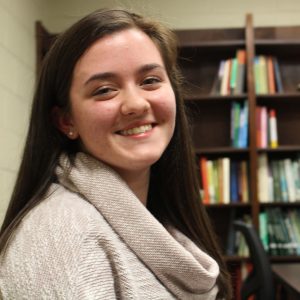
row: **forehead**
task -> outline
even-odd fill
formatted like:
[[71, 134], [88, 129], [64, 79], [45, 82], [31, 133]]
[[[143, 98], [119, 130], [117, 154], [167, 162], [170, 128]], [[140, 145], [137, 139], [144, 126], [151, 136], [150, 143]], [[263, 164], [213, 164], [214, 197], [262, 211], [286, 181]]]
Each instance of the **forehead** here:
[[127, 69], [137, 63], [142, 64], [157, 63], [164, 65], [160, 52], [157, 46], [150, 37], [140, 30], [135, 28], [131, 28], [107, 35], [99, 39], [92, 44], [79, 59], [75, 66], [74, 73], [88, 69], [100, 67], [103, 69], [114, 67], [126, 66]]

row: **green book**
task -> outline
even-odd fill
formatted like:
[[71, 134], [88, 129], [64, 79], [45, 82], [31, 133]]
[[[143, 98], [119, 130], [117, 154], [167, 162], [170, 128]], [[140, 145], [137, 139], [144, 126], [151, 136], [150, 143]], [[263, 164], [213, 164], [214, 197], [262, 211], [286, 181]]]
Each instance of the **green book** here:
[[230, 77], [230, 93], [233, 94], [235, 89], [236, 89], [237, 82], [237, 78], [238, 64], [237, 58], [233, 58], [232, 61]]
[[264, 249], [265, 249], [267, 253], [269, 249], [268, 226], [268, 223], [267, 216], [266, 212], [262, 211], [264, 212], [260, 212], [259, 217], [259, 232], [260, 238], [264, 247]]

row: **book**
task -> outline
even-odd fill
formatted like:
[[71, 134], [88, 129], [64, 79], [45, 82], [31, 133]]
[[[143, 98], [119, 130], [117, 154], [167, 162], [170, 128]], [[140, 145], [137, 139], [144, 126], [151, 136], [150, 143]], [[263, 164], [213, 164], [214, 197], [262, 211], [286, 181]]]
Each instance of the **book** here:
[[283, 160], [279, 160], [279, 168], [280, 180], [280, 184], [281, 196], [282, 202], [288, 202], [289, 197], [288, 192], [287, 180], [285, 170], [284, 162]]
[[244, 101], [243, 105], [240, 111], [240, 121], [238, 135], [238, 140], [237, 145], [240, 149], [241, 148], [247, 147], [248, 141], [248, 122], [249, 124], [248, 117], [249, 110], [248, 107], [248, 101]]
[[247, 161], [244, 160], [240, 162], [241, 168], [241, 176], [240, 174], [241, 180], [241, 202], [244, 203], [248, 203], [249, 201], [249, 195], [248, 178], [248, 166]]
[[283, 91], [283, 86], [281, 76], [278, 60], [276, 57], [273, 57], [274, 72], [275, 76], [276, 89], [278, 93], [282, 93]]
[[232, 113], [233, 118], [231, 123], [232, 129], [231, 128], [232, 136], [232, 146], [234, 147], [238, 147], [240, 125], [240, 121], [241, 107], [239, 102], [234, 101], [231, 108], [233, 112]]
[[222, 170], [223, 176], [223, 203], [226, 204], [230, 203], [230, 160], [228, 157], [224, 157], [222, 160], [222, 166], [223, 164]]
[[236, 54], [238, 65], [237, 69], [236, 84], [233, 94], [240, 94], [244, 92], [245, 88], [245, 82], [246, 64], [246, 51], [243, 49], [238, 49]]
[[279, 255], [279, 251], [278, 242], [276, 239], [275, 231], [274, 220], [273, 216], [272, 209], [266, 209], [267, 219], [268, 220], [267, 224], [268, 236], [269, 244], [268, 248], [270, 256], [271, 255]]
[[214, 177], [213, 164], [212, 160], [207, 160], [206, 163], [207, 168], [207, 172], [208, 176], [207, 175], [208, 181], [208, 187], [209, 197], [209, 201], [212, 205], [212, 203], [216, 203], [215, 192], [214, 181]]
[[280, 171], [279, 161], [277, 160], [272, 160], [270, 163], [272, 171], [273, 181], [273, 201], [276, 202], [281, 202], [282, 200], [281, 192]]
[[231, 65], [230, 82], [230, 94], [233, 94], [236, 88], [237, 82], [238, 63], [238, 62], [237, 58], [232, 58], [231, 61]]
[[201, 185], [203, 189], [203, 198], [202, 200], [204, 204], [209, 204], [209, 190], [208, 175], [207, 164], [207, 160], [205, 157], [201, 157], [200, 160], [200, 164], [201, 180], [202, 184]]
[[258, 56], [259, 80], [259, 94], [268, 94], [268, 84], [267, 65], [266, 58], [264, 55], [260, 55]]
[[263, 153], [258, 156], [258, 200], [263, 203], [264, 202], [269, 202], [269, 195], [268, 172], [268, 159], [267, 154]]
[[268, 223], [267, 214], [265, 211], [263, 211], [259, 213], [259, 235], [265, 250], [266, 250], [267, 253], [269, 249], [268, 226]]
[[267, 56], [267, 65], [268, 83], [268, 93], [270, 94], [274, 94], [276, 90], [275, 83], [274, 69], [273, 60], [272, 56]]
[[262, 106], [260, 112], [260, 119], [261, 139], [261, 143], [260, 141], [261, 148], [266, 148], [268, 145], [268, 133], [267, 135], [268, 129], [268, 117], [267, 108], [266, 106]]
[[296, 201], [295, 182], [293, 175], [292, 163], [291, 159], [288, 158], [283, 160], [284, 170], [286, 180], [287, 184], [287, 193], [288, 197], [287, 198], [288, 202], [294, 202]]
[[271, 148], [277, 148], [278, 146], [278, 141], [277, 124], [277, 120], [276, 113], [275, 109], [271, 109], [269, 112], [269, 144]]
[[238, 162], [236, 161], [231, 161], [230, 166], [230, 199], [231, 203], [237, 203], [239, 199], [238, 198]]
[[229, 91], [230, 85], [230, 79], [231, 63], [231, 59], [227, 59], [224, 64], [224, 72], [221, 84], [221, 88], [220, 93], [221, 95], [225, 96], [230, 94], [230, 89]]
[[292, 168], [294, 181], [296, 201], [300, 200], [300, 177], [299, 162], [295, 160], [293, 160], [292, 163]]
[[221, 60], [216, 78], [215, 79], [211, 90], [211, 94], [214, 95], [220, 95], [221, 91], [221, 87], [224, 74], [225, 70], [225, 60]]

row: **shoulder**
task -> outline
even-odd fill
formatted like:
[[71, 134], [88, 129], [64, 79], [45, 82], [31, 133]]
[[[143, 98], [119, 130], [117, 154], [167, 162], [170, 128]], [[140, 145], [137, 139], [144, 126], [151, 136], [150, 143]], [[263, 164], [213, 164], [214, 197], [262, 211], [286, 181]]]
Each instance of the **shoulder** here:
[[65, 233], [66, 231], [79, 232], [83, 232], [87, 231], [98, 224], [104, 221], [103, 217], [97, 209], [80, 195], [70, 191], [60, 185], [54, 184], [50, 188], [44, 199], [25, 216], [20, 226], [30, 227], [30, 230], [34, 230], [31, 224], [38, 224], [37, 228], [39, 232], [43, 229], [47, 230], [48, 229], [55, 233], [55, 230], [62, 229]]
[[78, 194], [72, 192], [57, 184], [53, 184], [44, 198], [33, 208], [25, 215], [13, 234], [9, 244], [10, 249], [14, 244], [18, 244], [22, 249], [26, 250], [34, 247], [38, 245], [38, 248], [47, 252], [53, 250], [58, 244], [73, 247], [80, 247], [80, 244], [87, 236], [91, 238], [95, 233], [95, 239], [107, 225], [105, 219], [95, 207]]

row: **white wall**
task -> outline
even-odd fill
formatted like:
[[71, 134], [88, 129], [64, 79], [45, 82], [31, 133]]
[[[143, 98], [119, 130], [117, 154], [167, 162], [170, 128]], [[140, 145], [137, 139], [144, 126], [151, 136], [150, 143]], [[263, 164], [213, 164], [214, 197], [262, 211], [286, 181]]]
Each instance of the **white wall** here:
[[28, 120], [28, 116], [32, 95], [32, 90], [35, 74], [35, 45], [34, 20], [41, 17], [39, 2], [38, 0], [0, 0], [0, 64], [1, 68], [0, 73], [0, 137], [1, 141], [0, 154], [0, 225], [2, 220], [12, 189], [18, 167], [23, 146], [24, 136], [26, 131]]
[[240, 0], [115, 0], [0, 0], [0, 64], [1, 68], [0, 75], [0, 136], [1, 140], [0, 155], [0, 225], [12, 190], [16, 172], [18, 168], [28, 121], [28, 114], [30, 106], [35, 73], [35, 47], [34, 20], [42, 20], [46, 27], [53, 32], [60, 32], [83, 15], [95, 9], [102, 7], [120, 6], [130, 8], [154, 17], [163, 21], [173, 28], [198, 28], [239, 27], [244, 25], [245, 14], [251, 11], [254, 15], [254, 22], [256, 26], [279, 25], [300, 25], [300, 0], [254, 0], [250, 1]]
[[300, 25], [300, 0], [254, 0], [250, 1], [244, 0], [153, 0], [87, 0], [52, 0], [49, 9], [49, 18], [43, 20], [48, 28], [54, 32], [59, 32], [75, 21], [81, 16], [97, 8], [104, 7], [121, 6], [134, 9], [155, 17], [167, 23], [170, 27], [179, 29], [186, 28], [206, 28], [239, 27], [244, 25], [245, 19], [246, 12], [253, 12], [255, 25], [259, 26], [290, 25]]

